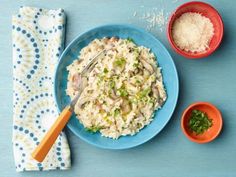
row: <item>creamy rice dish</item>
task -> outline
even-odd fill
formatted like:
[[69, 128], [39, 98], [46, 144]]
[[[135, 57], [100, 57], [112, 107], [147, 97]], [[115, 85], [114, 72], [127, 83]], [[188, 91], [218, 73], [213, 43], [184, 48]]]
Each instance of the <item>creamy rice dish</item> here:
[[105, 52], [99, 56], [98, 61], [94, 68], [86, 77], [82, 78], [84, 87], [80, 97], [77, 102], [75, 108], [75, 113], [80, 121], [88, 131], [95, 132], [100, 132], [102, 136], [116, 139], [122, 136], [133, 135], [140, 131], [143, 127], [147, 125], [153, 120], [154, 112], [157, 109], [161, 108], [167, 97], [162, 78], [161, 69], [157, 64], [155, 56], [149, 49], [142, 46], [138, 46], [130, 39], [120, 39], [114, 37], [110, 38], [95, 39], [88, 45], [81, 50], [79, 58], [66, 68], [69, 70], [67, 89], [66, 91], [72, 100], [78, 92], [79, 86], [78, 86], [81, 81], [80, 73], [93, 57], [97, 55], [99, 52], [112, 45], [112, 49]]

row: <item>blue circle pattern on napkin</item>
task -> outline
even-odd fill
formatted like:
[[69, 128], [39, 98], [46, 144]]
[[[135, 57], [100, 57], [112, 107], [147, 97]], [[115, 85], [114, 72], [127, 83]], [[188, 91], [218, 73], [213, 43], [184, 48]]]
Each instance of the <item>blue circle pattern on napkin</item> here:
[[39, 163], [33, 159], [32, 160], [31, 154], [33, 150], [39, 143], [50, 126], [58, 115], [57, 109], [53, 97], [53, 83], [52, 79], [55, 67], [63, 48], [65, 21], [65, 15], [63, 9], [55, 10], [49, 10], [30, 7], [21, 7], [18, 15], [13, 16], [12, 22], [13, 50], [13, 109], [14, 113], [13, 118], [13, 146], [16, 168], [17, 171], [41, 170], [62, 169], [66, 169], [70, 168], [70, 152], [67, 140], [65, 134], [61, 133], [50, 152], [42, 163]]

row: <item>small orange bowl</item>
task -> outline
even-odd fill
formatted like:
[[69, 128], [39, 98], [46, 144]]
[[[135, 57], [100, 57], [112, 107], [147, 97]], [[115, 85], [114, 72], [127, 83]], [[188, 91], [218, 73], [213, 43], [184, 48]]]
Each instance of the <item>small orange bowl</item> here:
[[[184, 112], [182, 116], [181, 125], [181, 127], [183, 132], [189, 140], [190, 140], [197, 143], [207, 143], [215, 139], [219, 134], [222, 128], [223, 123], [221, 114], [219, 110], [213, 105], [207, 102], [196, 102], [198, 103], [191, 104]], [[197, 135], [189, 129], [188, 123], [191, 116], [191, 114], [193, 110], [199, 110], [206, 113], [209, 119], [212, 119], [212, 127], [211, 127], [206, 131], [202, 134]]]

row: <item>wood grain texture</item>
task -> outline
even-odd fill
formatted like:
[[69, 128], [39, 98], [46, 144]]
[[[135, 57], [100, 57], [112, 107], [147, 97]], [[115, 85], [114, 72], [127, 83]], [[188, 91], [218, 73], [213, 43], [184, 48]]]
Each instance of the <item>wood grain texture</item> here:
[[[15, 172], [11, 142], [12, 130], [12, 76], [11, 31], [11, 15], [17, 12], [18, 8], [22, 5], [34, 6], [48, 8], [64, 8], [67, 14], [67, 22], [66, 45], [76, 36], [96, 26], [111, 23], [126, 23], [135, 25], [145, 28], [145, 23], [137, 17], [137, 18], [132, 17], [135, 10], [139, 14], [155, 7], [159, 9], [164, 8], [167, 12], [171, 12], [180, 4], [186, 2], [186, 0], [179, 0], [175, 3], [171, 0], [121, 0], [117, 1], [113, 0], [80, 0], [76, 1], [72, 0], [23, 0], [19, 1], [7, 0], [1, 0], [0, 16], [0, 111], [1, 128], [0, 133], [0, 176], [5, 177], [15, 177], [19, 176], [32, 177], [60, 177], [64, 176], [71, 177], [75, 176], [80, 177], [149, 177], [170, 177], [174, 176], [179, 177], [223, 177], [229, 177], [236, 176], [236, 133], [235, 129], [236, 125], [236, 111], [235, 107], [236, 103], [236, 48], [236, 24], [233, 17], [236, 15], [236, 1], [232, 0], [208, 0], [213, 6], [217, 8], [222, 15], [225, 27], [225, 33], [222, 45], [213, 55], [205, 59], [199, 60], [188, 60], [176, 54], [170, 47], [167, 41], [165, 31], [161, 32], [157, 29], [152, 30], [153, 34], [160, 39], [170, 52], [174, 59], [179, 73], [180, 83], [180, 95], [178, 105], [172, 119], [160, 134], [150, 141], [134, 149], [118, 151], [112, 151], [99, 149], [85, 143], [68, 131], [68, 135], [72, 153], [72, 169], [68, 171], [34, 172], [20, 173]], [[195, 101], [208, 101], [216, 105], [222, 112], [224, 123], [223, 131], [219, 137], [211, 143], [202, 145], [195, 144], [189, 141], [182, 133], [180, 127], [180, 118], [183, 111], [188, 105]]]

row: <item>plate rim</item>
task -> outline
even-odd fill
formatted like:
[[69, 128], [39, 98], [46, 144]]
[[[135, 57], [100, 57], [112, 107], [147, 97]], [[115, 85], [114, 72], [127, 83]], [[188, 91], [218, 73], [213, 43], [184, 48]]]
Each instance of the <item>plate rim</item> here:
[[147, 138], [132, 145], [126, 145], [114, 147], [115, 146], [109, 147], [111, 146], [104, 146], [93, 142], [85, 138], [76, 132], [73, 127], [70, 123], [70, 119], [68, 122], [66, 126], [67, 127], [69, 128], [72, 133], [87, 143], [100, 148], [104, 149], [117, 150], [128, 149], [133, 148], [145, 143], [153, 138], [164, 129], [164, 128], [170, 120], [176, 108], [178, 102], [179, 94], [179, 78], [175, 63], [172, 57], [167, 49], [154, 35], [147, 31], [139, 27], [133, 25], [125, 24], [107, 24], [105, 25], [101, 25], [90, 29], [76, 36], [75, 37], [66, 47], [61, 54], [57, 63], [55, 67], [54, 77], [53, 82], [54, 80], [53, 91], [53, 98], [55, 102], [58, 111], [60, 114], [62, 110], [59, 107], [58, 100], [56, 96], [56, 87], [58, 80], [57, 82], [56, 76], [58, 73], [58, 69], [60, 65], [65, 54], [76, 41], [83, 36], [94, 31], [98, 30], [102, 28], [118, 28], [116, 27], [128, 28], [133, 29], [151, 37], [155, 42], [159, 43], [165, 51], [169, 57], [174, 69], [176, 82], [176, 95], [174, 99], [174, 106], [173, 106], [169, 116], [168, 117], [161, 128], [156, 132]]

